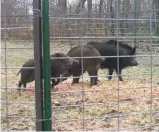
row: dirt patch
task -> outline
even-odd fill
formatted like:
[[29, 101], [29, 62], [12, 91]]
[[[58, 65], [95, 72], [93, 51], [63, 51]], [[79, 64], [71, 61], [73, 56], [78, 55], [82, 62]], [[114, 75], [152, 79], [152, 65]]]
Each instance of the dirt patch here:
[[[157, 111], [159, 108], [159, 103], [158, 99], [159, 91], [159, 87], [156, 83], [151, 89], [150, 80], [139, 79], [133, 80], [127, 80], [118, 83], [117, 79], [113, 79], [112, 81], [107, 81], [107, 79], [101, 79], [97, 86], [90, 87], [88, 78], [82, 82], [81, 80], [79, 84], [70, 85], [72, 80], [73, 79], [69, 79], [56, 87], [57, 91], [52, 92], [52, 113], [53, 129], [57, 131], [79, 130], [102, 130], [106, 131], [111, 130], [118, 130], [118, 126], [121, 130], [133, 128], [131, 130], [146, 130], [150, 129], [150, 122], [152, 125], [154, 130], [159, 130], [159, 128], [155, 125], [159, 125], [159, 115]], [[8, 97], [8, 115], [9, 119], [5, 118], [6, 114], [6, 105], [2, 103], [2, 129], [6, 129], [7, 122], [9, 122], [9, 130], [35, 130], [35, 112], [34, 93], [31, 91], [26, 91], [19, 95], [17, 91], [12, 89], [7, 91]], [[2, 99], [5, 100], [6, 96], [5, 91], [2, 91]], [[28, 87], [34, 88], [32, 82]]]

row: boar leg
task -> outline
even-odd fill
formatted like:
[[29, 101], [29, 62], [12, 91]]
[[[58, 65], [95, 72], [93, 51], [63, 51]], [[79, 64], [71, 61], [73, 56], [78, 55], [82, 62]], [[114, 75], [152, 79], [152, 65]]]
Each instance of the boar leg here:
[[109, 75], [108, 73], [109, 77], [108, 75], [108, 80], [111, 80], [112, 78], [112, 76], [114, 69], [108, 69]]
[[123, 79], [121, 75], [122, 69], [119, 68], [119, 75], [117, 69], [115, 69], [116, 73], [120, 76], [118, 76], [120, 81], [123, 81]]
[[81, 71], [79, 70], [77, 70], [74, 74], [73, 72], [73, 77], [76, 77], [74, 78], [73, 79], [73, 80], [72, 84], [79, 83], [79, 80], [81, 75]]
[[19, 93], [21, 90], [22, 82], [20, 80], [18, 84], [18, 89], [17, 89]]
[[[92, 71], [88, 71], [88, 73], [90, 77], [90, 82], [91, 80], [90, 86], [97, 85], [97, 79], [98, 81], [97, 76], [97, 71], [93, 72]], [[92, 78], [92, 76], [93, 76], [93, 77]]]

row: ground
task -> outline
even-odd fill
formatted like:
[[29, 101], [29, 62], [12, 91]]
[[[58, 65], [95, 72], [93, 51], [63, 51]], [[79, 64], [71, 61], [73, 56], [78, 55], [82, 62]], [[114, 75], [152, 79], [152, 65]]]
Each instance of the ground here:
[[[153, 130], [159, 131], [159, 97], [158, 99], [159, 91], [159, 75], [156, 73], [159, 73], [159, 69], [158, 65], [146, 66], [144, 64], [137, 67], [133, 67], [123, 70], [123, 74], [129, 74], [129, 76], [124, 76], [124, 81], [119, 82], [115, 76], [111, 81], [108, 81], [106, 77], [100, 77], [99, 81], [97, 86], [89, 87], [89, 79], [87, 73], [84, 74], [84, 80], [80, 79], [80, 83], [78, 84], [71, 85], [72, 78], [70, 78], [64, 82], [56, 86], [56, 91], [52, 90], [51, 94], [52, 104], [52, 119], [53, 129], [57, 131], [74, 130], [106, 130], [104, 131], [113, 130], [118, 130], [118, 128], [121, 130], [151, 130], [151, 125]], [[1, 125], [3, 130], [7, 128], [11, 130], [35, 130], [35, 103], [34, 82], [28, 84], [27, 88], [32, 90], [23, 91], [20, 95], [17, 91], [17, 84], [20, 76], [15, 76], [19, 69], [15, 69], [11, 68], [13, 69], [1, 70], [1, 98], [2, 102], [1, 113], [2, 118], [1, 121]], [[7, 53], [7, 60], [5, 64], [5, 60], [4, 62], [5, 54], [4, 50], [2, 50], [2, 67], [7, 66], [8, 68], [13, 67], [20, 67], [27, 60], [33, 57], [33, 50], [19, 49], [8, 49], [6, 53]], [[20, 44], [14, 43], [7, 43], [7, 47], [32, 47], [27, 43]], [[100, 70], [98, 75], [103, 76], [107, 74], [107, 70]], [[59, 52], [68, 49], [64, 46], [59, 47], [55, 50]], [[50, 50], [53, 54], [54, 49]], [[7, 74], [7, 81], [6, 78], [6, 72]], [[143, 75], [137, 75], [140, 73]], [[7, 85], [8, 89], [5, 89]], [[5, 103], [7, 102], [7, 108]], [[6, 118], [8, 115], [8, 119]]]

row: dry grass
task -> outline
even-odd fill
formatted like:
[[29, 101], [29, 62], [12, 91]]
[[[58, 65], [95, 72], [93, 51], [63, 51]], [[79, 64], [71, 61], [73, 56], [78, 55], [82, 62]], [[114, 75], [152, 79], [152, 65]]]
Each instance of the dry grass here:
[[[145, 126], [150, 124], [150, 116], [147, 112], [151, 110], [151, 107], [154, 111], [159, 109], [159, 102], [155, 100], [151, 104], [150, 100], [144, 101], [142, 100], [146, 99], [150, 99], [151, 95], [151, 90], [149, 84], [143, 86], [148, 88], [142, 88], [143, 84], [138, 80], [119, 82], [119, 86], [121, 90], [120, 90], [118, 94], [118, 90], [114, 90], [117, 88], [117, 80], [109, 81], [109, 82], [104, 79], [98, 84], [98, 87], [95, 86], [91, 88], [87, 86], [90, 84], [88, 82], [83, 84], [86, 91], [90, 90], [92, 92], [84, 92], [84, 98], [82, 93], [66, 93], [58, 95], [54, 93], [52, 97], [55, 102], [59, 101], [60, 106], [66, 106], [66, 108], [58, 108], [58, 106], [53, 109], [53, 117], [58, 120], [68, 120], [64, 123], [69, 125], [71, 119], [76, 119], [79, 124], [82, 120], [79, 119], [83, 117], [83, 111], [85, 118], [85, 130], [106, 130], [106, 128], [117, 128], [118, 118], [117, 119], [118, 112], [121, 116], [125, 116], [119, 118], [120, 126], [122, 128], [130, 127], [135, 126]], [[82, 89], [82, 84], [79, 85], [71, 86], [68, 84], [68, 89], [63, 91], [71, 90], [75, 91], [76, 90], [78, 91]], [[158, 98], [159, 92], [159, 86], [154, 86], [152, 92], [152, 98]], [[152, 116], [152, 124], [159, 123], [158, 120], [159, 116], [155, 112]], [[63, 130], [69, 130], [70, 127], [64, 127], [60, 121], [56, 127], [57, 130], [61, 126]], [[82, 124], [78, 126], [78, 130], [82, 130]], [[118, 96], [119, 98], [119, 111], [118, 110]], [[142, 89], [136, 89], [140, 87]], [[140, 115], [134, 115], [138, 113]], [[84, 102], [84, 107], [82, 106]], [[93, 126], [90, 124], [94, 124]]]
[[[83, 124], [86, 131], [87, 130], [102, 130], [107, 131], [111, 129], [118, 129], [118, 120], [120, 129], [124, 129], [124, 127], [127, 131], [129, 127], [133, 127], [133, 131], [142, 130], [150, 130], [150, 121], [153, 126], [153, 130], [159, 131], [159, 113], [157, 112], [152, 113], [152, 119], [150, 116], [149, 111], [155, 111], [159, 110], [159, 101], [154, 99], [157, 99], [159, 94], [159, 87], [158, 83], [159, 77], [158, 75], [153, 75], [151, 80], [151, 75], [140, 75], [138, 76], [134, 76], [124, 77], [124, 81], [118, 83], [118, 79], [114, 78], [110, 81], [105, 78], [100, 77], [99, 79], [100, 81], [97, 86], [89, 87], [89, 83], [90, 83], [88, 78], [84, 78], [84, 81], [80, 80], [80, 84], [71, 85], [71, 78], [61, 84], [57, 86], [58, 91], [52, 92], [52, 108], [53, 126], [54, 130], [58, 131], [79, 130], [83, 130]], [[7, 95], [5, 89], [1, 89], [1, 100], [5, 101], [8, 97], [8, 101], [7, 108], [5, 104], [1, 104], [1, 112], [2, 116], [1, 123], [2, 130], [8, 127], [11, 130], [35, 130], [35, 99], [34, 92], [23, 92], [20, 96], [16, 89], [19, 78], [16, 74], [19, 69], [7, 69], [7, 87], [13, 89], [8, 89]], [[19, 50], [12, 52], [8, 51], [7, 53], [9, 58], [7, 62], [8, 67], [16, 66], [20, 66], [28, 59], [33, 58], [33, 51], [24, 50], [23, 54], [19, 54]], [[151, 67], [138, 67], [134, 67], [124, 70], [123, 74], [146, 73], [151, 73]], [[1, 87], [6, 87], [6, 75], [4, 70], [1, 70]], [[153, 73], [159, 72], [159, 67], [153, 67], [152, 72]], [[34, 82], [27, 84], [27, 88], [34, 88]], [[100, 70], [98, 75], [106, 75], [105, 70]], [[9, 119], [2, 117], [8, 113]], [[84, 77], [88, 77], [88, 75], [84, 73]], [[8, 44], [10, 46], [16, 46], [13, 44]], [[57, 48], [58, 53], [61, 49]], [[4, 66], [4, 57], [2, 63]], [[143, 128], [134, 128], [138, 126]], [[118, 119], [118, 115], [120, 115], [119, 121]], [[63, 49], [67, 49], [65, 46]], [[152, 89], [150, 88], [152, 83]], [[151, 97], [153, 100], [151, 103]]]
[[[139, 126], [145, 127], [144, 126], [150, 125], [150, 116], [149, 111], [155, 111], [159, 110], [159, 104], [158, 100], [153, 100], [151, 105], [151, 94], [153, 99], [158, 98], [159, 92], [159, 85], [154, 85], [152, 89], [152, 95], [150, 84], [142, 81], [138, 79], [131, 80], [126, 80], [122, 82], [119, 82], [119, 86], [120, 90], [117, 90], [118, 86], [117, 79], [113, 79], [112, 81], [108, 81], [105, 79], [100, 79], [98, 86], [89, 87], [89, 80], [80, 81], [80, 84], [71, 85], [71, 79], [68, 80], [57, 86], [58, 91], [52, 93], [52, 108], [53, 126], [55, 130], [63, 131], [64, 130], [83, 130], [83, 115], [84, 117], [85, 130], [103, 130], [116, 129], [118, 125], [118, 114], [120, 114], [119, 122], [120, 128], [123, 128]], [[34, 104], [34, 94], [27, 92], [23, 92], [20, 96], [16, 90], [8, 90], [8, 99], [10, 103], [8, 105], [8, 116], [19, 117], [17, 118], [8, 118], [9, 128], [12, 130], [34, 130], [35, 128], [34, 119], [35, 115]], [[154, 112], [152, 115], [152, 124], [156, 125], [157, 123], [159, 126], [159, 114]], [[5, 128], [7, 120], [4, 118], [2, 118], [2, 128]], [[6, 110], [5, 105], [2, 105], [2, 114], [5, 114]], [[3, 92], [2, 99], [6, 98], [5, 92]], [[28, 85], [33, 89], [33, 83]], [[118, 98], [119, 100], [119, 110], [118, 107]], [[159, 128], [153, 127], [159, 131]], [[17, 104], [22, 102], [24, 104]], [[85, 92], [81, 92], [83, 89]], [[142, 128], [138, 130], [143, 130]], [[150, 100], [143, 100], [148, 99]]]

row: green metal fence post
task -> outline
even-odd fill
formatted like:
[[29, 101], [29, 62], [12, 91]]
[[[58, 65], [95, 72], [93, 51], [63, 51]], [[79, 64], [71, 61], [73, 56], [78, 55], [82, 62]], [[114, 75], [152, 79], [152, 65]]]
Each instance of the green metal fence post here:
[[44, 122], [44, 131], [52, 131], [51, 109], [51, 100], [50, 83], [50, 53], [49, 36], [49, 0], [42, 0], [42, 17], [43, 33], [43, 67], [44, 83], [44, 115], [45, 119]]

